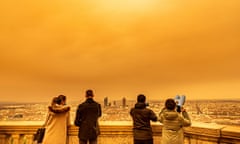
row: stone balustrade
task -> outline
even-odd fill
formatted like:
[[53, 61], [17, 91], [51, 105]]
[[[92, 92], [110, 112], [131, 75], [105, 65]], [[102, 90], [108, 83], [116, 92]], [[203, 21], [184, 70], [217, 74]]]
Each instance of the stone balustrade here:
[[[240, 127], [223, 126], [214, 124], [202, 123], [196, 123], [194, 122], [192, 126], [184, 129], [185, 131], [185, 143], [188, 144], [240, 144]], [[33, 137], [36, 132], [37, 128], [41, 127], [42, 122], [31, 121], [23, 122], [8, 122], [0, 121], [0, 144], [33, 144]], [[130, 121], [126, 122], [112, 121], [108, 121], [104, 122], [100, 122], [100, 126], [101, 134], [99, 137], [98, 142], [100, 144], [133, 144], [132, 124]], [[68, 140], [69, 144], [78, 144], [78, 138], [77, 136], [78, 132], [78, 128], [72, 125], [68, 130]], [[160, 123], [152, 123], [152, 126], [154, 134], [154, 144], [161, 144], [161, 129], [162, 127]]]

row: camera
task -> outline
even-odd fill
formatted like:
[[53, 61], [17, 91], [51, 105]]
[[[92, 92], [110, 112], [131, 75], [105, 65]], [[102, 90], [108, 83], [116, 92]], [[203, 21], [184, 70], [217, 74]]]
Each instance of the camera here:
[[180, 96], [179, 95], [175, 96], [175, 99], [174, 99], [176, 103], [177, 107], [177, 112], [181, 112], [181, 107], [184, 105], [186, 97], [185, 95]]
[[148, 107], [149, 105], [149, 103], [145, 103], [145, 106]]

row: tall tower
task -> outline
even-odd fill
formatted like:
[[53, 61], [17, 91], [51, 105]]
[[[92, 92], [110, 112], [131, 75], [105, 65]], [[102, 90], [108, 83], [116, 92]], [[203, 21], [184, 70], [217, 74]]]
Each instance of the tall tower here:
[[108, 97], [105, 97], [104, 100], [104, 107], [107, 107], [108, 105]]
[[124, 97], [123, 96], [122, 103], [123, 108], [127, 107], [126, 106], [126, 98]]

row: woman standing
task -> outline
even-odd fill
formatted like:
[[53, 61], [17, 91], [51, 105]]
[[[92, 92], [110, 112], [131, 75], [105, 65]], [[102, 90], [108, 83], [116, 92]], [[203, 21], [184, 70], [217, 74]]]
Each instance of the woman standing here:
[[62, 95], [58, 95], [60, 96], [54, 98], [52, 102], [51, 106], [48, 107], [49, 111], [48, 112], [47, 118], [45, 122], [45, 126], [46, 130], [45, 131], [45, 135], [43, 140], [43, 144], [66, 144], [67, 142], [67, 127], [70, 126], [70, 107], [66, 105], [66, 96]]
[[167, 99], [165, 103], [165, 107], [160, 113], [160, 121], [163, 125], [162, 132], [162, 143], [160, 144], [184, 144], [184, 134], [183, 127], [189, 126], [191, 125], [191, 121], [189, 117], [187, 112], [183, 109], [182, 109], [181, 113], [178, 113], [176, 110], [176, 104], [174, 100], [175, 99]]

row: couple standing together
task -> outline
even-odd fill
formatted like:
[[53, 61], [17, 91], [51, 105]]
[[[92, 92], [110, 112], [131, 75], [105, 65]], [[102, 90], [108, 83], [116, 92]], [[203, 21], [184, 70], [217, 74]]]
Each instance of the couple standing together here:
[[[46, 120], [44, 126], [46, 128], [45, 133], [42, 144], [66, 144], [68, 140], [67, 139], [67, 129], [69, 125], [70, 127], [70, 106], [66, 106], [66, 96], [62, 95], [58, 95], [60, 96], [53, 98], [51, 106], [48, 107], [48, 112]], [[100, 134], [98, 122], [98, 119], [101, 115], [101, 105], [93, 100], [94, 95], [92, 90], [87, 90], [86, 93], [86, 101], [79, 105], [77, 110], [76, 113], [76, 117], [74, 123], [75, 125], [79, 127], [79, 131], [78, 135], [79, 139], [79, 144], [85, 144], [89, 141], [90, 144], [97, 144], [97, 136]]]

